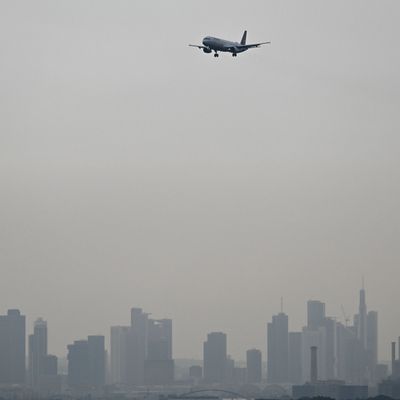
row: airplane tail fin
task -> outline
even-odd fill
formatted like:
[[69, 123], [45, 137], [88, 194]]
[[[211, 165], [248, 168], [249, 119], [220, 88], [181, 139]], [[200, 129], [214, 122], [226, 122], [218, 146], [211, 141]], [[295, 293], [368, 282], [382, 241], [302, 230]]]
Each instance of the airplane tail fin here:
[[247, 32], [248, 31], [244, 31], [240, 44], [243, 45], [245, 45], [246, 44]]

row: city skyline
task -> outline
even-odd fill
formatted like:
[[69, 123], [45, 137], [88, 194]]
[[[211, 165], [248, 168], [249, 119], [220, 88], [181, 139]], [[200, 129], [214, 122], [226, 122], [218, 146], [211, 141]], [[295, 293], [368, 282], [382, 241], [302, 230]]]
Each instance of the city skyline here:
[[[341, 305], [342, 316], [340, 318], [332, 317], [329, 313], [329, 307], [323, 300], [308, 300], [304, 305], [305, 312], [303, 324], [297, 327], [293, 327], [290, 323], [291, 319], [291, 315], [286, 312], [283, 297], [280, 300], [280, 309], [274, 314], [264, 321], [264, 343], [260, 346], [250, 343], [243, 343], [244, 352], [240, 353], [234, 353], [230, 342], [227, 354], [242, 362], [246, 359], [246, 352], [251, 348], [256, 348], [260, 350], [264, 361], [267, 362], [266, 359], [267, 338], [271, 319], [279, 321], [281, 316], [285, 318], [285, 326], [289, 336], [303, 330], [308, 327], [315, 328], [325, 319], [334, 321], [348, 327], [350, 322], [355, 324], [357, 331], [357, 335], [363, 335], [362, 329], [357, 329], [357, 312], [350, 313]], [[382, 342], [380, 333], [383, 323], [378, 316], [379, 312], [372, 310], [362, 303], [366, 300], [366, 291], [363, 286], [359, 291], [359, 304], [353, 307], [355, 311], [366, 310], [365, 319], [366, 330], [368, 321], [367, 316], [371, 315], [375, 319], [380, 322], [377, 334], [376, 332], [378, 353], [372, 356], [376, 361], [389, 362], [391, 355], [387, 344], [397, 336], [395, 331], [390, 341], [383, 344], [384, 351], [382, 357], [379, 352], [379, 342]], [[124, 329], [128, 329], [128, 319], [125, 323], [108, 326], [104, 332], [93, 332], [88, 336], [102, 335], [106, 338], [105, 349], [111, 350], [111, 344], [110, 328], [115, 330], [118, 337]], [[47, 346], [52, 339], [48, 340], [47, 320], [41, 316], [33, 319], [32, 326], [35, 333], [38, 326], [44, 325], [46, 328], [45, 350], [44, 355], [48, 353]], [[198, 343], [200, 356], [186, 355], [175, 355], [174, 358], [183, 359], [202, 359], [203, 353], [200, 342]], [[155, 313], [144, 313], [143, 316], [153, 324], [161, 324], [165, 321], [176, 321], [172, 319], [153, 320], [148, 317], [150, 315], [155, 315]], [[174, 329], [174, 336], [171, 336], [171, 341], [169, 353], [171, 356], [173, 343], [179, 349], [179, 343]], [[29, 316], [23, 315], [26, 320], [27, 343], [26, 344], [28, 350], [30, 337], [29, 322]], [[60, 358], [65, 358], [67, 345], [58, 352], [52, 352]], [[209, 329], [205, 334], [206, 335], [211, 332], [219, 331], [230, 336], [220, 323], [220, 329]], [[135, 310], [142, 314], [142, 309], [137, 307], [131, 307], [132, 313], [130, 324], [133, 324]], [[77, 340], [83, 340], [89, 333], [83, 333], [69, 341], [72, 343]], [[287, 365], [284, 373], [287, 377], [291, 374]], [[57, 337], [57, 332], [53, 331], [51, 337]], [[367, 340], [368, 339], [364, 338], [365, 343], [365, 347], [368, 347]], [[287, 336], [287, 347], [291, 339]], [[280, 334], [277, 333], [279, 340], [281, 339]], [[288, 347], [286, 351], [290, 351]], [[272, 349], [277, 346], [274, 345]]]
[[[212, 390], [233, 392], [240, 397], [265, 395], [274, 397], [291, 395], [294, 399], [317, 395], [332, 396], [337, 400], [365, 398], [372, 394], [384, 394], [397, 397], [400, 380], [400, 336], [390, 343], [391, 363], [384, 362], [378, 357], [379, 311], [369, 309], [366, 302], [366, 291], [363, 285], [359, 292], [358, 310], [351, 323], [343, 308], [344, 323], [334, 319], [326, 313], [326, 304], [318, 300], [307, 300], [307, 316], [301, 332], [289, 330], [289, 317], [284, 311], [282, 298], [280, 311], [271, 317], [265, 326], [267, 353], [263, 360], [263, 352], [259, 349], [249, 346], [246, 352], [246, 362], [232, 357], [227, 333], [220, 331], [209, 332], [204, 340], [202, 360], [178, 360], [173, 356], [174, 340], [173, 320], [166, 318], [150, 318], [151, 313], [138, 307], [130, 308], [130, 325], [110, 326], [110, 342], [107, 348], [105, 335], [89, 335], [84, 339], [78, 339], [67, 345], [66, 361], [48, 353], [48, 322], [41, 318], [36, 319], [32, 327], [33, 333], [27, 335], [26, 318], [18, 309], [9, 309], [6, 315], [0, 315], [0, 389], [5, 393], [28, 393], [44, 398], [56, 395], [93, 395], [97, 397], [107, 394], [127, 393], [152, 389], [158, 391], [176, 390], [180, 392]], [[238, 395], [243, 390], [246, 395]]]
[[[48, 354], [65, 357], [66, 346], [92, 335], [104, 335], [108, 347], [110, 326], [130, 326], [127, 310], [135, 306], [154, 313], [149, 318], [173, 319], [174, 357], [201, 359], [207, 333], [223, 331], [227, 336], [229, 353], [234, 359], [245, 359], [248, 348], [259, 348], [265, 357], [267, 322], [281, 310], [281, 296], [291, 332], [301, 332], [306, 323], [306, 302], [311, 299], [326, 303], [325, 315], [344, 322], [343, 312], [352, 320], [355, 313], [362, 315], [362, 328], [368, 323], [364, 312], [359, 310], [359, 289], [364, 275], [368, 310], [379, 311], [379, 359], [390, 360], [389, 344], [400, 331], [397, 306], [400, 257], [400, 154], [400, 54], [398, 50], [400, 2], [393, 0], [312, 0], [302, 1], [258, 0], [244, 1], [120, 0], [60, 0], [14, 1], [0, 1], [0, 270], [0, 303], [2, 311], [18, 308], [26, 317], [27, 334], [39, 316], [48, 322]], [[187, 45], [200, 42], [205, 35], [238, 39], [246, 29], [248, 43], [263, 37], [272, 42], [267, 49], [214, 59]], [[292, 347], [298, 338], [290, 336]]]

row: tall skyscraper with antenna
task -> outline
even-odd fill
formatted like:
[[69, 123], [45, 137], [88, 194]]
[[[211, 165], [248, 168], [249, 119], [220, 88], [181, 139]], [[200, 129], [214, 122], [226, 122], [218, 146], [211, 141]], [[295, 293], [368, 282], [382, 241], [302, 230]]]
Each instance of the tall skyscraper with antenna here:
[[366, 349], [367, 345], [367, 314], [366, 297], [364, 285], [364, 281], [363, 279], [362, 289], [360, 290], [359, 305], [359, 311], [357, 321], [357, 336], [361, 343], [364, 349]]
[[364, 285], [364, 277], [362, 280], [362, 287], [359, 294], [359, 312], [355, 316], [354, 321], [355, 329], [358, 341], [358, 345], [360, 348], [360, 355], [358, 358], [360, 374], [360, 380], [374, 382], [376, 373], [376, 368], [378, 361], [378, 313], [374, 311], [367, 312], [366, 297], [366, 293]]

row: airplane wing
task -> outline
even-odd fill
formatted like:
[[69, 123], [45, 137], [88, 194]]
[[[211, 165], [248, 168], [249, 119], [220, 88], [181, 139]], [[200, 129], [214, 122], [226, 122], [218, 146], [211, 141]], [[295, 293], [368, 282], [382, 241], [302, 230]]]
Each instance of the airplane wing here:
[[269, 40], [268, 42], [264, 42], [252, 44], [240, 45], [236, 47], [238, 47], [242, 49], [258, 48], [259, 47], [262, 45], [266, 44], [270, 44], [271, 43]]
[[195, 45], [189, 44], [190, 47], [195, 47], [201, 49], [207, 49], [209, 48], [201, 45]]

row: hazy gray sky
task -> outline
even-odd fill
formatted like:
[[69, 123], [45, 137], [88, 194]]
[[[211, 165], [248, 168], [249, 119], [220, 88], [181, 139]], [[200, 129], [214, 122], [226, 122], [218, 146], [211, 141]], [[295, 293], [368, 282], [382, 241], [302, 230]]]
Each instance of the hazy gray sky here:
[[[400, 334], [399, 296], [400, 236], [400, 138], [400, 83], [399, 26], [400, 3], [396, 1], [89, 1], [8, 1], [0, 2], [0, 312], [19, 307], [28, 317], [28, 332], [39, 315], [48, 320], [51, 351], [63, 356], [67, 343], [91, 334], [108, 334], [110, 325], [129, 324], [129, 307], [140, 306], [157, 317], [173, 317], [175, 357], [202, 357], [202, 342], [209, 331], [222, 330], [228, 334], [229, 353], [240, 359], [251, 346], [265, 350], [266, 323], [277, 310], [283, 295], [291, 330], [299, 330], [305, 322], [307, 299], [325, 300], [328, 314], [342, 319], [341, 303], [349, 315], [356, 311], [361, 277], [365, 276], [368, 308], [379, 310], [381, 359], [389, 358], [389, 342]], [[187, 46], [209, 34], [239, 41], [244, 29], [248, 29], [248, 42], [270, 40], [273, 44], [237, 56], [223, 55], [218, 59]]]

